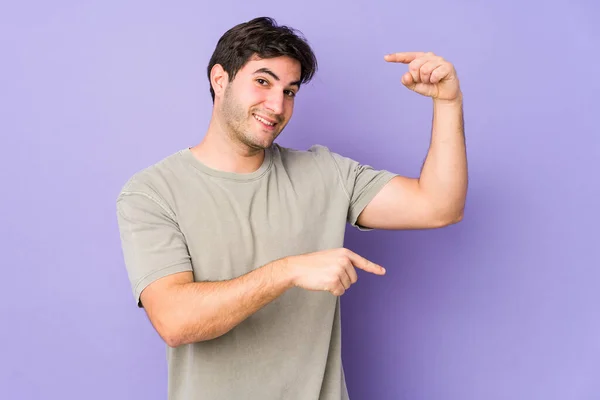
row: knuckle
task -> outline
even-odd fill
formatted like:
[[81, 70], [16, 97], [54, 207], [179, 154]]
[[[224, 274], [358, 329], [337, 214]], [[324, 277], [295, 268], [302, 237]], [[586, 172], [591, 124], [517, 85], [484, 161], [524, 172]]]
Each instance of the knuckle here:
[[339, 270], [343, 270], [349, 263], [350, 262], [348, 257], [346, 256], [341, 256], [337, 261], [337, 266]]

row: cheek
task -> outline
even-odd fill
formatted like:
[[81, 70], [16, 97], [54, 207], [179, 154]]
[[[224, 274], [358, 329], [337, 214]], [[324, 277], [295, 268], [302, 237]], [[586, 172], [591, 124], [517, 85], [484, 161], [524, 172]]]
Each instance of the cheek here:
[[245, 97], [245, 101], [251, 105], [255, 105], [264, 102], [266, 99], [265, 90], [263, 90], [259, 87], [253, 86], [251, 89], [246, 92]]
[[294, 101], [292, 100], [290, 100], [286, 106], [285, 114], [287, 119], [289, 120], [292, 116], [294, 108]]
[[246, 87], [242, 90], [237, 91], [235, 98], [235, 102], [240, 112], [247, 113], [249, 112], [262, 102], [264, 96], [260, 90], [260, 88], [256, 88], [252, 86], [248, 86], [250, 87]]

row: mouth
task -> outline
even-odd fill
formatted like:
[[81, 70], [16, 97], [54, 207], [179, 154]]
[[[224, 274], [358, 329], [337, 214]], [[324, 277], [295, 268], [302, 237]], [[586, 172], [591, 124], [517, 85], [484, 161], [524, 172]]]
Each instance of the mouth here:
[[267, 118], [260, 116], [256, 114], [252, 114], [255, 120], [262, 124], [265, 128], [270, 129], [274, 129], [278, 123], [277, 122]]

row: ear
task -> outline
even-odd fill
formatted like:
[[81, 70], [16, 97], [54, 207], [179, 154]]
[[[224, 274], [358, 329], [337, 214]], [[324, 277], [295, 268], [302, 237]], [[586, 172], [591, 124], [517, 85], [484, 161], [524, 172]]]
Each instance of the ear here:
[[215, 64], [211, 70], [210, 80], [212, 88], [215, 93], [215, 97], [221, 97], [228, 83], [228, 75], [227, 73], [220, 64]]

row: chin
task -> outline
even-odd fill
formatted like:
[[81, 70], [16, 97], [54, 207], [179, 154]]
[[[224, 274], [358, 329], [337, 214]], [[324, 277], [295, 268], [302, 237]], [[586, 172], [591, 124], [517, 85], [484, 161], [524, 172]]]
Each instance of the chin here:
[[251, 138], [248, 138], [247, 144], [251, 144], [252, 147], [256, 148], [265, 149], [271, 146], [275, 140], [278, 136], [278, 134], [274, 136], [272, 135], [267, 135], [264, 133], [260, 133], [262, 134], [258, 134]]
[[270, 147], [274, 141], [274, 139], [268, 140], [256, 140], [256, 138], [247, 138], [241, 142], [245, 143], [244, 144], [250, 148], [258, 150], [261, 149], [263, 150]]
[[273, 144], [274, 140], [269, 140], [271, 141], [257, 142], [256, 141], [255, 146], [258, 148], [263, 149], [263, 150], [268, 148]]

